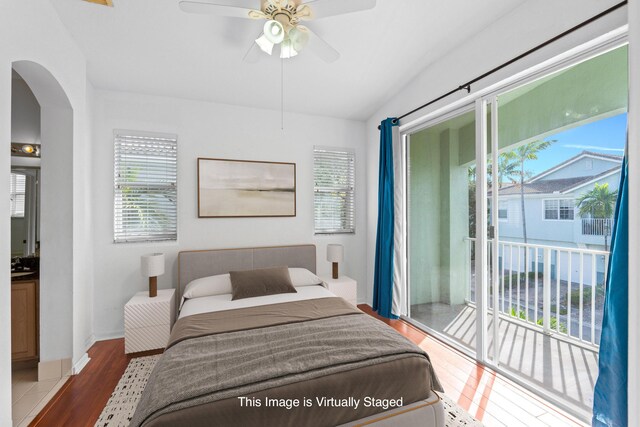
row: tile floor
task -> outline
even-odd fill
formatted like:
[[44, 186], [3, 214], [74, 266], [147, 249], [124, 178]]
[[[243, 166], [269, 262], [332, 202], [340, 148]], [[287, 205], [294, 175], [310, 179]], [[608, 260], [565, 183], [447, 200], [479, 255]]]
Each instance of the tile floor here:
[[12, 405], [13, 427], [27, 427], [34, 418], [46, 404], [57, 392], [67, 380], [68, 376], [58, 380], [37, 381], [37, 368], [28, 368], [26, 369], [14, 370], [12, 374]]

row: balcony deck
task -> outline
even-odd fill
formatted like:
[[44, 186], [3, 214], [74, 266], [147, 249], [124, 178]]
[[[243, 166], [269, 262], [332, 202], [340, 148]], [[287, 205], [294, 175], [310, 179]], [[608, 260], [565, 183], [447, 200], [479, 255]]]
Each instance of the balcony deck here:
[[[500, 359], [500, 369], [524, 380], [535, 388], [537, 392], [548, 400], [569, 408], [583, 419], [590, 420], [593, 398], [593, 390], [598, 373], [597, 352], [595, 347], [574, 343], [556, 336], [544, 334], [542, 330], [530, 327], [522, 321], [501, 316], [499, 322], [501, 344]], [[468, 349], [474, 349], [476, 337], [476, 309], [472, 304], [450, 305], [438, 303], [411, 305], [411, 318], [433, 330], [439, 331], [448, 339]], [[493, 354], [493, 334], [488, 334], [489, 342], [489, 355]], [[489, 328], [493, 327], [493, 316], [489, 315]]]

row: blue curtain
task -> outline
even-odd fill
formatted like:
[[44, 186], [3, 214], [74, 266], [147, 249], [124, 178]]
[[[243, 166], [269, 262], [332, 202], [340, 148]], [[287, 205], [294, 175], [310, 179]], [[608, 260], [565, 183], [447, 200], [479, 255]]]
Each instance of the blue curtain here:
[[594, 391], [593, 426], [624, 427], [628, 426], [627, 413], [628, 321], [628, 186], [626, 160], [623, 160], [622, 169], [615, 214], [615, 223], [611, 241], [611, 255], [609, 260], [603, 321], [599, 354], [599, 373]]
[[398, 125], [398, 120], [394, 118], [388, 118], [380, 124], [379, 186], [378, 201], [378, 216], [374, 281], [373, 309], [380, 315], [387, 318], [396, 319], [398, 316], [392, 315], [393, 287], [394, 220], [394, 178], [393, 155], [393, 134], [392, 127]]

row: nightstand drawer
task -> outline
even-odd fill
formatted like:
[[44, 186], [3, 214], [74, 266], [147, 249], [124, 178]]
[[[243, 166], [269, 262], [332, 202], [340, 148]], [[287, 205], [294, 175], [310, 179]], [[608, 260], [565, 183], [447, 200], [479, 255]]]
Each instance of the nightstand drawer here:
[[173, 300], [163, 302], [148, 304], [143, 304], [133, 305], [129, 304], [125, 306], [125, 329], [132, 328], [139, 328], [166, 324], [170, 321], [168, 316], [174, 311], [171, 309], [173, 306]]
[[141, 328], [129, 328], [125, 329], [125, 353], [131, 353], [144, 351], [164, 348], [168, 341], [170, 334], [170, 327], [169, 323], [164, 325], [160, 325]]
[[151, 326], [163, 325], [168, 323], [172, 323], [175, 311], [174, 289], [169, 290], [159, 290], [157, 297], [150, 298], [146, 292], [137, 293], [125, 306], [124, 311], [124, 317], [125, 329], [132, 328], [141, 328]]

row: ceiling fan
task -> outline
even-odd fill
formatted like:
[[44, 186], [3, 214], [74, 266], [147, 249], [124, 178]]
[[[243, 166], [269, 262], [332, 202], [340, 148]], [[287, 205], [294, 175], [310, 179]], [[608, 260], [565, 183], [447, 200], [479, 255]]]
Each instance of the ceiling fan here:
[[312, 0], [304, 3], [300, 0], [261, 0], [261, 6], [259, 10], [227, 5], [217, 4], [210, 0], [180, 0], [179, 5], [183, 12], [260, 20], [266, 20], [261, 33], [246, 54], [244, 60], [251, 62], [258, 61], [261, 51], [271, 55], [276, 44], [280, 47], [280, 58], [290, 58], [295, 56], [306, 47], [326, 62], [335, 62], [341, 55], [332, 47], [301, 22], [365, 10], [375, 7], [377, 0]]

